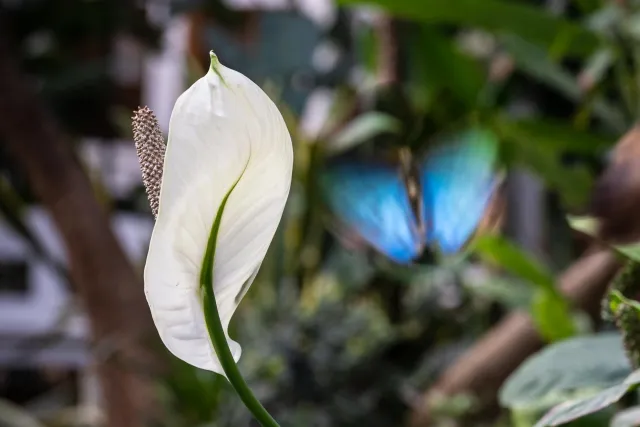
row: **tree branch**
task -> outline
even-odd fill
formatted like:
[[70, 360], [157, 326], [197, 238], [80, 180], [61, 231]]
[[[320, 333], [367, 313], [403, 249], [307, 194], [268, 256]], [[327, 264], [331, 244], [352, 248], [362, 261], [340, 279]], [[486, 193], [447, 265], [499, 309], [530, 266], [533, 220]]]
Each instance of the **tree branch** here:
[[151, 331], [151, 319], [144, 300], [141, 282], [123, 253], [111, 231], [109, 219], [95, 198], [89, 181], [76, 160], [73, 152], [51, 115], [43, 106], [10, 54], [8, 41], [0, 36], [0, 142], [5, 145], [16, 164], [20, 166], [35, 194], [50, 211], [66, 245], [72, 279], [78, 290], [91, 323], [93, 336], [99, 347], [112, 349], [118, 357], [97, 361], [109, 427], [140, 427], [145, 425], [148, 415], [153, 413], [151, 388], [148, 380], [129, 370], [125, 370], [117, 360], [149, 360], [150, 354], [141, 343], [142, 334]]

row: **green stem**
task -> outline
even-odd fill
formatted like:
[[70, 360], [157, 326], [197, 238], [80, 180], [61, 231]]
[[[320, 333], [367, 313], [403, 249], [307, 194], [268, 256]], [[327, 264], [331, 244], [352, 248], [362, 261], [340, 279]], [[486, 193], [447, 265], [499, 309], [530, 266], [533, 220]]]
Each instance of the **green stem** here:
[[256, 398], [242, 376], [230, 350], [224, 329], [221, 322], [218, 310], [213, 287], [213, 269], [217, 236], [223, 211], [229, 196], [235, 187], [235, 183], [222, 201], [211, 229], [200, 275], [200, 285], [202, 293], [204, 314], [208, 332], [217, 356], [224, 371], [229, 381], [245, 405], [263, 427], [279, 427], [279, 425]]

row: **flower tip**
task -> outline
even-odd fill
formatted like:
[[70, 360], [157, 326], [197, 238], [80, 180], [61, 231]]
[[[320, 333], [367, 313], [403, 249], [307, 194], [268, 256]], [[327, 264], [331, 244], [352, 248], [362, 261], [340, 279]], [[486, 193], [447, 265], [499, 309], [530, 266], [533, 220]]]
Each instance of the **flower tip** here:
[[212, 71], [219, 79], [224, 85], [225, 81], [222, 74], [222, 65], [213, 50], [212, 49], [209, 53], [210, 57], [210, 71]]
[[217, 56], [213, 50], [212, 49], [209, 53], [210, 59], [210, 67], [215, 70], [216, 70], [217, 67], [221, 65], [219, 60]]

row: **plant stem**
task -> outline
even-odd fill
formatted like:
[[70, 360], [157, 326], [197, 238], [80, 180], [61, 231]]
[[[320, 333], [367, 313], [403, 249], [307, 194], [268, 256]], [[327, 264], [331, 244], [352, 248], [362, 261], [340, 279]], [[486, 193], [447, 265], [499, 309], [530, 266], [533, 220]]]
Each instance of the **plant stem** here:
[[279, 427], [279, 425], [258, 400], [254, 395], [242, 376], [230, 350], [225, 332], [220, 319], [213, 287], [213, 269], [217, 236], [219, 229], [223, 211], [229, 196], [235, 187], [237, 181], [224, 197], [214, 220], [210, 233], [200, 275], [200, 285], [202, 293], [204, 314], [208, 332], [217, 356], [224, 371], [229, 381], [245, 405], [263, 427]]
[[225, 373], [229, 381], [245, 405], [263, 427], [279, 427], [279, 425], [254, 395], [242, 376], [233, 357], [229, 348], [227, 340], [222, 327], [213, 290], [211, 285], [204, 287], [205, 291], [204, 303], [204, 313], [208, 331], [218, 357]]

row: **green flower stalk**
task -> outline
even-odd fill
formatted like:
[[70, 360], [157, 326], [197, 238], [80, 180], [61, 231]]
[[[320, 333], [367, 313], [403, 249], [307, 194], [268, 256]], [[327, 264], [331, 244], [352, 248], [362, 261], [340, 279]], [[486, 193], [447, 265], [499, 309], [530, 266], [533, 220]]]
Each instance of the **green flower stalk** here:
[[226, 376], [246, 406], [263, 426], [279, 426], [255, 397], [239, 372], [237, 364], [241, 354], [240, 345], [228, 337], [230, 319], [256, 276], [280, 221], [290, 189], [293, 159], [291, 139], [282, 116], [275, 105], [260, 88], [243, 75], [220, 64], [215, 54], [211, 53], [211, 66], [207, 74], [188, 89], [177, 100], [171, 117], [168, 142], [165, 151], [157, 123], [149, 109], [140, 109], [133, 118], [134, 134], [145, 185], [156, 221], [152, 235], [144, 273], [145, 291], [153, 319], [163, 343], [177, 357], [194, 366]]

